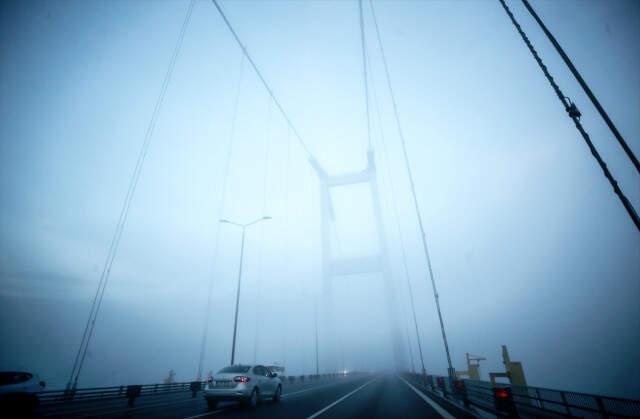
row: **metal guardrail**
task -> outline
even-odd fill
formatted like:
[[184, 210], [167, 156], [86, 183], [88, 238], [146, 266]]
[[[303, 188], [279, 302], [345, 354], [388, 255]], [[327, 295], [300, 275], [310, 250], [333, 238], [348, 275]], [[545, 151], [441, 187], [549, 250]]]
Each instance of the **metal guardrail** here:
[[192, 382], [186, 382], [163, 384], [132, 385], [107, 387], [87, 388], [71, 390], [62, 390], [46, 391], [38, 393], [39, 403], [43, 405], [51, 405], [61, 403], [114, 399], [119, 398], [127, 398], [131, 401], [140, 396], [190, 391], [196, 393], [202, 389], [202, 383], [197, 381]]
[[[86, 388], [71, 390], [58, 390], [44, 391], [37, 394], [40, 405], [47, 406], [64, 403], [88, 401], [105, 400], [124, 398], [129, 399], [129, 406], [133, 406], [136, 398], [144, 396], [184, 392], [191, 392], [193, 397], [204, 388], [205, 382], [194, 381], [165, 384], [127, 385], [106, 387]], [[289, 384], [310, 382], [321, 379], [336, 378], [344, 374], [323, 374], [317, 375], [284, 376], [280, 376], [283, 384]]]
[[640, 418], [640, 400], [628, 399], [528, 386], [524, 387], [498, 383], [494, 387], [490, 382], [470, 380], [456, 380], [452, 382], [448, 377], [432, 376], [423, 377], [418, 374], [408, 375], [416, 382], [422, 384], [433, 391], [439, 391], [445, 397], [456, 400], [468, 406], [470, 405], [501, 417], [542, 417], [559, 418], [563, 417], [580, 418]]
[[512, 386], [514, 404], [525, 409], [533, 408], [567, 417], [579, 417], [590, 418], [611, 417], [634, 418], [640, 417], [640, 400], [635, 400], [573, 392], [534, 387], [522, 387]]
[[[148, 401], [153, 402], [154, 396], [161, 397], [172, 395], [181, 398], [180, 393], [191, 393], [191, 397], [195, 398], [199, 392], [204, 389], [204, 382], [193, 381], [165, 384], [127, 385], [106, 387], [84, 388], [72, 390], [50, 390], [32, 394], [18, 393], [3, 394], [0, 398], [0, 413], [10, 412], [15, 413], [14, 417], [31, 417], [36, 411], [40, 414], [48, 412], [65, 418], [70, 410], [76, 415], [87, 409], [91, 410], [106, 403], [113, 408], [126, 401], [126, 406], [133, 408], [138, 397], [148, 397]], [[328, 380], [346, 377], [347, 374], [332, 374], [285, 376], [281, 376], [283, 384], [288, 385], [311, 383], [320, 380]], [[347, 375], [351, 377], [362, 373], [352, 372]], [[120, 406], [126, 410], [125, 405]], [[144, 406], [149, 404], [140, 404]]]

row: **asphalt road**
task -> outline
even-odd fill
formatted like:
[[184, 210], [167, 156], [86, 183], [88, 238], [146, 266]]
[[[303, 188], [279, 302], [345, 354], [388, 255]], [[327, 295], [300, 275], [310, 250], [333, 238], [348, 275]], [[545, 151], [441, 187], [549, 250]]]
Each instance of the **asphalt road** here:
[[285, 386], [281, 402], [264, 401], [254, 409], [233, 403], [221, 403], [218, 409], [210, 412], [202, 395], [194, 399], [183, 393], [144, 400], [140, 398], [133, 409], [120, 404], [92, 405], [79, 406], [74, 409], [40, 411], [38, 417], [93, 418], [154, 418], [158, 419], [167, 418], [189, 419], [208, 418], [375, 418], [441, 418], [448, 419], [465, 416], [463, 412], [449, 406], [438, 404], [422, 390], [415, 387], [399, 376], [391, 375], [370, 375], [326, 381], [308, 383], [303, 385]]

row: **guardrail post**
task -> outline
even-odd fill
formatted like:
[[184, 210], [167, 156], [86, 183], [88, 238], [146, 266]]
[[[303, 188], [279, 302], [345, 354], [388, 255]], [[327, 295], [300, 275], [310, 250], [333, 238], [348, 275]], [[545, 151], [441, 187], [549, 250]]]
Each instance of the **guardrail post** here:
[[68, 389], [64, 391], [63, 398], [65, 401], [69, 401], [73, 399], [75, 395], [76, 390], [74, 389]]
[[599, 410], [603, 417], [604, 418], [609, 418], [609, 416], [605, 406], [601, 397], [597, 396], [596, 395], [595, 399], [598, 406]]
[[[543, 402], [538, 388], [535, 388], [535, 391], [537, 399], [538, 407], [545, 409], [544, 408], [544, 402]], [[563, 397], [563, 403], [564, 401], [566, 406], [566, 402], [564, 398], [564, 395], [562, 395]]]
[[454, 383], [454, 390], [456, 395], [460, 398], [461, 398], [466, 408], [469, 408], [470, 406], [468, 395], [465, 383], [463, 380], [455, 380]]
[[140, 385], [130, 385], [128, 386], [127, 387], [126, 393], [128, 400], [128, 407], [133, 407], [135, 403], [135, 399], [141, 394], [142, 386]]
[[567, 414], [570, 416], [572, 416], [570, 408], [567, 401], [565, 392], [561, 390], [560, 395], [563, 402], [563, 405], [565, 409]]
[[197, 396], [197, 392], [201, 390], [202, 388], [202, 383], [199, 381], [194, 381], [190, 383], [190, 389], [192, 393], [192, 398], [194, 398]]
[[445, 383], [444, 378], [445, 377], [438, 376], [437, 379], [437, 385], [440, 389], [445, 397], [447, 396], [447, 392]]

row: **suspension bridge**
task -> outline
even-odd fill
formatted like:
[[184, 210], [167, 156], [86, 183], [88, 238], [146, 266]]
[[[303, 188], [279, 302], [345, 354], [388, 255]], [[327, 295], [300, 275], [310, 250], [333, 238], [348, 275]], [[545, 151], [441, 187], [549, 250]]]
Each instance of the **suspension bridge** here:
[[[430, 249], [429, 224], [416, 186], [415, 169], [421, 158], [413, 154], [403, 122], [380, 18], [374, 1], [355, 0], [360, 49], [361, 110], [365, 119], [361, 154], [353, 159], [363, 164], [335, 173], [330, 162], [321, 159], [323, 144], [310, 143], [290, 110], [295, 106], [282, 98], [225, 10], [225, 3], [188, 1], [186, 8], [126, 191], [72, 365], [66, 389], [42, 391], [36, 415], [44, 417], [250, 417], [444, 417], [637, 417], [640, 413], [640, 401], [528, 386], [521, 363], [511, 361], [505, 346], [503, 350], [504, 371], [492, 372], [492, 383], [479, 380], [479, 362], [485, 358], [467, 355], [467, 365], [457, 369], [448, 336], [451, 313], [442, 309], [438, 288], [439, 280]], [[211, 326], [216, 310], [217, 277], [209, 278], [205, 303], [199, 316], [202, 331], [192, 378], [184, 383], [147, 384], [127, 383], [114, 387], [83, 387], [82, 379], [100, 323], [100, 316], [131, 211], [162, 112], [194, 15], [205, 7], [213, 8], [220, 20], [211, 23], [225, 27], [239, 51], [241, 59], [230, 120], [231, 130], [226, 160], [222, 168], [218, 214], [223, 214], [230, 181], [232, 147], [237, 126], [247, 122], [238, 120], [243, 81], [252, 76], [270, 100], [270, 120], [278, 119], [285, 125], [290, 144], [297, 148], [314, 180], [308, 187], [317, 207], [318, 273], [307, 302], [314, 319], [308, 328], [313, 329], [312, 368], [302, 374], [281, 374], [284, 387], [281, 403], [274, 403], [256, 411], [243, 409], [231, 403], [209, 410], [201, 394], [211, 375], [206, 355], [213, 345], [229, 347], [229, 365], [247, 362], [245, 350], [238, 356], [238, 332], [242, 327], [243, 295], [246, 279], [243, 270], [245, 249], [255, 231], [276, 219], [269, 214], [269, 163], [278, 147], [266, 142], [263, 164], [262, 197], [256, 198], [254, 219], [237, 219], [231, 214], [220, 219], [215, 232], [214, 263], [221, 263], [222, 230], [241, 236], [234, 287], [232, 335], [223, 337]], [[640, 166], [632, 149], [586, 81], [528, 0], [520, 0], [529, 16], [516, 16], [506, 0], [495, 0], [518, 38], [560, 103], [556, 112], [565, 113], [575, 126], [575, 141], [588, 150], [611, 189], [608, 198], [619, 206], [618, 215], [636, 235], [640, 230], [640, 217], [588, 132], [588, 124], [576, 102], [567, 96], [519, 21], [531, 18], [551, 44], [610, 131], [612, 137], [638, 174]], [[343, 330], [340, 305], [346, 302], [335, 289], [352, 279], [365, 278], [381, 290], [384, 298], [368, 307], [386, 321], [377, 325], [388, 342], [389, 364], [375, 368], [358, 362], [358, 356], [345, 349], [347, 334], [357, 334], [359, 330]], [[368, 252], [353, 255], [341, 249], [340, 213], [346, 199], [366, 201], [370, 230]], [[429, 370], [426, 358], [433, 355], [434, 341], [426, 343], [421, 332], [421, 315], [417, 307], [416, 292], [423, 292], [425, 283], [434, 308], [443, 362], [439, 373]], [[408, 260], [412, 245], [406, 240], [410, 234], [419, 237], [419, 254], [425, 268], [419, 277], [412, 277]], [[255, 364], [261, 340], [259, 322], [269, 307], [254, 307], [256, 328], [252, 351]], [[410, 200], [415, 223], [408, 232], [397, 205], [400, 200]], [[390, 164], [392, 146], [399, 149], [400, 164]], [[384, 132], [382, 119], [386, 116], [392, 121], [393, 132]], [[382, 115], [383, 98], [387, 98], [390, 115]], [[384, 75], [377, 85], [374, 74]]]

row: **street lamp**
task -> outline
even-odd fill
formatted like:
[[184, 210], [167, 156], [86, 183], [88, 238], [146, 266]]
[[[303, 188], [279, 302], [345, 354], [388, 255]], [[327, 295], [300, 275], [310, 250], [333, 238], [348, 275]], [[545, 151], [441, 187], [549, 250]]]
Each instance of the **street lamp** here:
[[315, 350], [316, 372], [316, 376], [319, 376], [319, 364], [318, 343], [318, 329], [317, 308], [317, 301], [314, 305], [314, 309], [315, 329]]
[[247, 227], [257, 223], [264, 220], [269, 220], [273, 217], [268, 216], [264, 216], [249, 223], [243, 224], [237, 223], [229, 220], [223, 219], [218, 220], [221, 223], [225, 223], [234, 225], [242, 228], [242, 232], [241, 247], [239, 269], [237, 290], [235, 312], [233, 334], [232, 348], [231, 359], [231, 365], [234, 365], [235, 355], [238, 316], [241, 286], [242, 269], [243, 263], [243, 258], [245, 238], [245, 231]]

